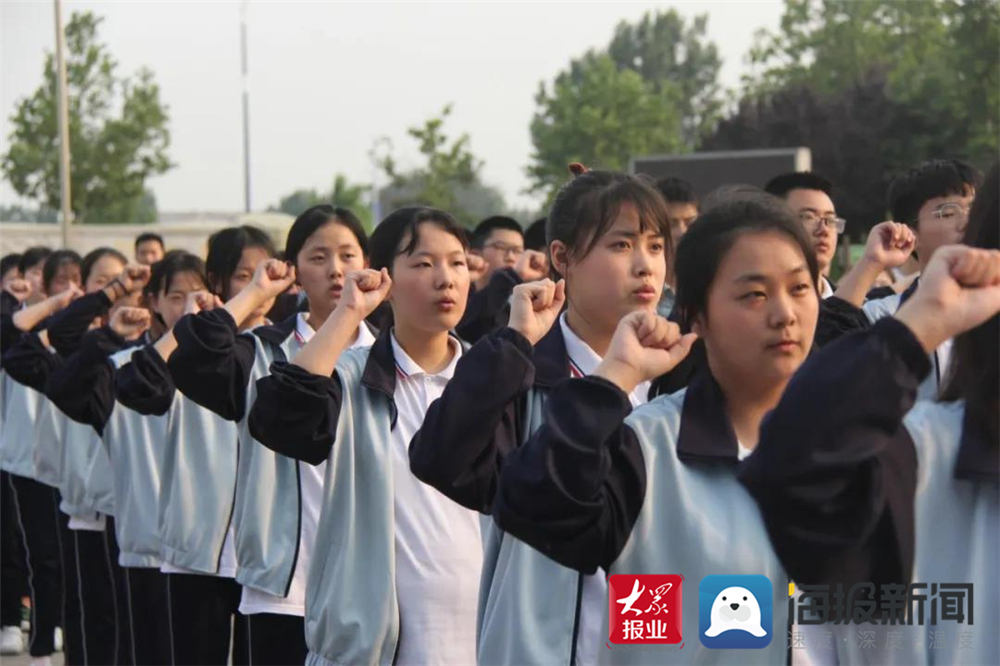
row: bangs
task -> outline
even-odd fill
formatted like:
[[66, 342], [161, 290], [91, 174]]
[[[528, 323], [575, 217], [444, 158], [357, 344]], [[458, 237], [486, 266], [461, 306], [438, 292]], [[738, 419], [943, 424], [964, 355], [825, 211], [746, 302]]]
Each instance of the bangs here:
[[668, 253], [672, 251], [672, 240], [670, 236], [670, 227], [665, 203], [661, 195], [653, 188], [635, 177], [614, 184], [607, 188], [590, 193], [583, 198], [580, 207], [580, 221], [581, 231], [590, 230], [587, 242], [583, 245], [584, 250], [581, 258], [589, 254], [605, 234], [612, 228], [624, 205], [634, 205], [639, 219], [640, 234], [651, 232], [663, 236]]

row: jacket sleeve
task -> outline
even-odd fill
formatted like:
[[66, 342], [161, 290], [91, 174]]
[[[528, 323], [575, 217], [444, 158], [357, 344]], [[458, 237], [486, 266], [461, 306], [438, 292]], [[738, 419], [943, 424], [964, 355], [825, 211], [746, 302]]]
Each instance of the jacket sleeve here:
[[101, 435], [113, 409], [115, 400], [114, 385], [114, 368], [109, 360], [110, 356], [124, 347], [127, 342], [107, 326], [85, 334], [80, 350], [67, 359], [65, 363], [49, 377], [45, 393], [68, 417], [78, 422], [90, 425]]
[[13, 319], [13, 315], [17, 310], [20, 305], [15, 297], [5, 291], [0, 291], [0, 354], [11, 348], [20, 338], [23, 332], [14, 325]]
[[67, 357], [76, 352], [79, 348], [83, 337], [87, 332], [95, 318], [106, 315], [113, 303], [102, 290], [81, 297], [53, 316], [46, 327], [50, 345], [61, 355]]
[[913, 556], [913, 505], [916, 482], [916, 456], [913, 443], [901, 421], [914, 403], [919, 382], [930, 370], [927, 357], [907, 326], [890, 317], [868, 330], [846, 336], [810, 358], [789, 383], [778, 406], [763, 422], [758, 447], [741, 468], [741, 480], [759, 504], [775, 550], [793, 579], [806, 584], [872, 582], [878, 584], [909, 582]]
[[257, 394], [249, 414], [249, 429], [255, 439], [276, 453], [317, 465], [327, 460], [333, 446], [343, 397], [341, 384], [335, 372], [334, 377], [326, 377], [310, 373], [301, 367], [282, 362], [275, 362], [271, 368], [271, 374], [258, 380], [256, 384]]
[[22, 336], [18, 342], [3, 355], [3, 368], [11, 378], [21, 384], [39, 392], [43, 392], [50, 375], [63, 364], [63, 360], [60, 356], [49, 351], [35, 333], [30, 333]]
[[514, 288], [521, 283], [521, 279], [512, 268], [496, 271], [484, 289], [480, 291], [472, 291], [469, 295], [467, 307], [462, 319], [456, 328], [456, 333], [464, 340], [474, 343], [485, 335], [496, 331], [505, 326], [508, 316], [508, 301]]
[[632, 410], [628, 396], [612, 383], [597, 377], [566, 380], [557, 386], [548, 399], [544, 423], [525, 444], [510, 455], [502, 473], [493, 515], [500, 527], [565, 566], [587, 573], [594, 573], [598, 567], [608, 568], [625, 546], [642, 506], [646, 490], [644, 458], [634, 431], [622, 422]]
[[814, 341], [815, 346], [818, 350], [847, 334], [860, 330], [868, 329], [871, 325], [863, 310], [836, 296], [832, 296], [826, 299], [821, 299], [816, 331]]
[[172, 405], [175, 393], [175, 387], [166, 363], [152, 344], [133, 353], [130, 361], [117, 370], [114, 377], [115, 395], [117, 400], [130, 409], [144, 415], [162, 415], [167, 413]]
[[172, 329], [179, 345], [169, 359], [168, 366], [175, 385], [183, 394], [198, 404], [230, 421], [240, 421], [246, 413], [246, 397], [255, 354], [255, 342], [248, 336], [239, 334], [236, 323], [226, 310], [220, 308], [182, 317]]
[[533, 350], [528, 340], [512, 329], [504, 328], [494, 335], [484, 336], [461, 358], [441, 397], [430, 405], [420, 429], [415, 435], [409, 446], [410, 468], [415, 476], [465, 507], [490, 514], [504, 458], [522, 442], [520, 403], [534, 381]]

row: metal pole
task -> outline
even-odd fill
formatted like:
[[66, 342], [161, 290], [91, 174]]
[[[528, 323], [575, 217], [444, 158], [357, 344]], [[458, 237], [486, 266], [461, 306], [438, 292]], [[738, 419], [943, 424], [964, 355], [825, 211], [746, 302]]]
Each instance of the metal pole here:
[[73, 215], [71, 205], [71, 186], [68, 101], [66, 65], [64, 55], [64, 33], [60, 0], [54, 0], [55, 9], [56, 39], [57, 93], [57, 103], [59, 130], [60, 158], [59, 168], [61, 191], [61, 225], [62, 247], [68, 247], [68, 226], [73, 222]]
[[240, 28], [241, 32], [242, 97], [243, 123], [244, 167], [245, 212], [249, 213], [251, 209], [250, 160], [249, 115], [248, 67], [246, 25], [247, 1], [243, 1], [240, 6], [241, 20]]

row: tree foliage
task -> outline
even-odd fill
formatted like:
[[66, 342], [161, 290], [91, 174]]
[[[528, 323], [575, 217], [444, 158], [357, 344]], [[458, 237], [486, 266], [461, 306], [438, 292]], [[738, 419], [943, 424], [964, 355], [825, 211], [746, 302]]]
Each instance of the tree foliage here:
[[[170, 140], [167, 107], [160, 101], [160, 90], [150, 70], [142, 69], [132, 76], [120, 76], [117, 63], [106, 45], [99, 41], [98, 30], [101, 19], [89, 12], [73, 14], [65, 29], [71, 161], [71, 187], [72, 209], [79, 222], [124, 222], [149, 221], [148, 207], [150, 202], [145, 186], [147, 178], [167, 172], [172, 166], [166, 151]], [[59, 151], [55, 56], [50, 53], [46, 55], [42, 84], [32, 95], [19, 101], [11, 119], [12, 127], [8, 152], [2, 156], [2, 172], [18, 194], [47, 208], [60, 209]], [[112, 215], [135, 214], [140, 218], [117, 218]]]

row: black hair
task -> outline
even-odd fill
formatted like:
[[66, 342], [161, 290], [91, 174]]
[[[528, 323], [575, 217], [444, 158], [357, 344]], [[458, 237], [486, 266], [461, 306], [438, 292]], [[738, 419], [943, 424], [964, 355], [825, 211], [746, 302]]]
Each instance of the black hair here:
[[761, 191], [749, 192], [744, 189], [730, 196], [728, 200], [717, 199], [713, 206], [700, 215], [697, 223], [691, 226], [679, 243], [675, 265], [676, 285], [676, 310], [679, 314], [682, 328], [689, 332], [697, 317], [706, 311], [709, 290], [721, 263], [740, 237], [749, 233], [775, 233], [785, 236], [800, 249], [805, 258], [814, 286], [818, 284], [819, 270], [812, 244], [798, 221], [784, 202]]
[[162, 259], [152, 265], [150, 278], [143, 290], [144, 296], [157, 295], [168, 290], [175, 276], [180, 273], [189, 272], [194, 274], [202, 283], [207, 285], [207, 279], [205, 273], [205, 263], [200, 257], [183, 250], [173, 250], [166, 253]]
[[128, 263], [127, 258], [120, 252], [114, 248], [106, 247], [99, 247], [87, 253], [83, 258], [81, 265], [81, 279], [82, 285], [85, 285], [94, 266], [100, 259], [106, 256], [110, 256], [118, 260], [124, 265]]
[[672, 253], [672, 242], [665, 202], [648, 177], [643, 175], [632, 175], [619, 172], [592, 170], [582, 173], [565, 184], [558, 192], [548, 215], [546, 225], [546, 239], [548, 246], [557, 239], [565, 244], [572, 258], [582, 259], [590, 253], [602, 237], [613, 225], [623, 204], [632, 203], [639, 213], [640, 231], [654, 230], [663, 235], [666, 257]]
[[385, 268], [391, 273], [394, 259], [398, 256], [412, 254], [419, 242], [419, 227], [426, 223], [433, 224], [457, 238], [464, 249], [468, 248], [467, 237], [459, 223], [448, 213], [438, 209], [426, 207], [406, 207], [392, 211], [375, 229], [370, 240], [370, 252], [369, 256], [371, 268], [377, 270]]
[[[950, 370], [941, 395], [941, 400], [949, 401], [965, 399], [967, 410], [974, 419], [985, 426], [994, 446], [1000, 445], [1000, 435], [998, 431], [997, 412], [1000, 401], [1000, 348], [996, 345], [1000, 334], [1000, 314], [994, 314], [991, 318], [979, 326], [960, 335], [955, 339]], [[963, 241], [967, 246], [995, 250], [1000, 249], [1000, 166], [994, 163], [973, 203]]]
[[245, 248], [262, 248], [272, 259], [278, 254], [272, 238], [262, 229], [249, 225], [224, 228], [212, 234], [208, 240], [208, 249], [205, 267], [209, 289], [225, 302], [233, 295], [229, 293], [229, 283], [238, 266]]
[[0, 260], [0, 278], [12, 269], [17, 269], [19, 273], [23, 276], [20, 270], [20, 263], [22, 255], [18, 253], [11, 253], [4, 256]]
[[134, 242], [135, 249], [138, 249], [139, 245], [145, 242], [152, 241], [158, 242], [161, 248], [165, 248], [164, 239], [158, 234], [150, 232], [144, 232], [137, 236]]
[[786, 173], [773, 177], [764, 187], [764, 191], [780, 198], [785, 198], [789, 192], [796, 189], [813, 190], [821, 191], [832, 197], [833, 186], [829, 180], [813, 172], [804, 171]]
[[45, 260], [43, 271], [43, 287], [47, 294], [53, 280], [61, 267], [68, 264], [80, 266], [81, 262], [80, 255], [72, 250], [61, 249], [50, 253]]
[[887, 206], [894, 220], [916, 228], [919, 211], [928, 200], [940, 197], [963, 195], [969, 190], [974, 190], [978, 187], [980, 180], [977, 170], [969, 163], [956, 159], [935, 159], [920, 163], [894, 179], [889, 188], [887, 198]]
[[356, 238], [364, 256], [368, 255], [368, 238], [359, 219], [348, 209], [327, 204], [323, 204], [309, 208], [297, 217], [288, 232], [284, 254], [284, 259], [297, 266], [297, 256], [311, 235], [320, 228], [330, 223], [340, 224], [352, 232]]
[[682, 179], [674, 177], [667, 177], [659, 180], [655, 183], [656, 188], [664, 198], [667, 203], [689, 203], [697, 205], [698, 199], [694, 192], [692, 185], [688, 182]]
[[547, 252], [546, 235], [546, 218], [543, 217], [532, 223], [524, 232], [524, 242], [526, 249], [542, 252]]
[[481, 251], [493, 231], [499, 229], [514, 231], [523, 236], [524, 232], [520, 224], [512, 218], [498, 215], [489, 217], [479, 223], [472, 232], [470, 243], [471, 247]]
[[19, 269], [22, 274], [26, 274], [28, 270], [38, 264], [45, 261], [53, 252], [50, 248], [43, 246], [35, 246], [26, 250], [21, 256], [19, 264]]

